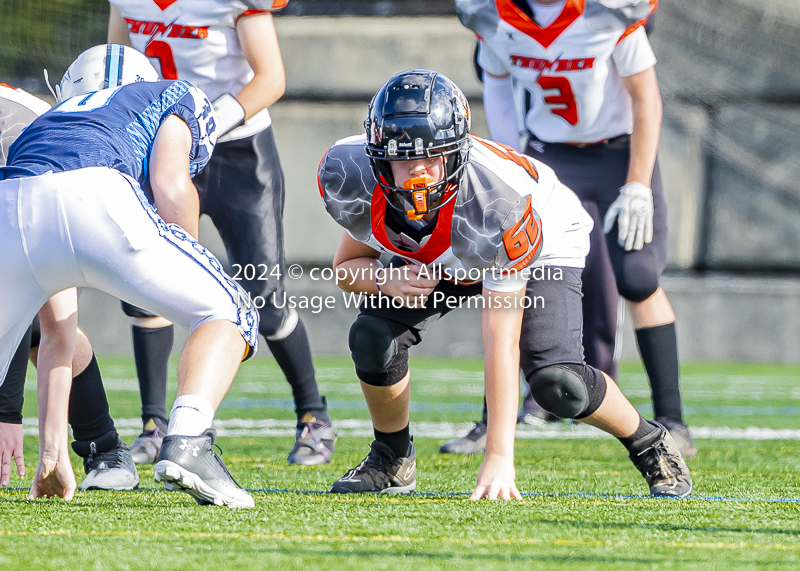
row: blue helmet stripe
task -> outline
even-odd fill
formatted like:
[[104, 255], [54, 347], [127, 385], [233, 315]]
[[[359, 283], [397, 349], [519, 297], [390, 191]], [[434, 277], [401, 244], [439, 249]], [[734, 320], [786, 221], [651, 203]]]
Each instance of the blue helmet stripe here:
[[106, 69], [104, 83], [104, 88], [120, 86], [122, 82], [122, 68], [124, 56], [124, 47], [117, 44], [109, 44], [107, 49], [106, 62]]

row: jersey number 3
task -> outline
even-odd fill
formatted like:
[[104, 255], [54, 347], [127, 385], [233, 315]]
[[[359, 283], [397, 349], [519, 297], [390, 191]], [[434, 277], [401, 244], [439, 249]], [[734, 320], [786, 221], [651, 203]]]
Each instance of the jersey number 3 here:
[[571, 125], [575, 126], [579, 122], [577, 105], [570, 81], [567, 78], [558, 76], [540, 76], [537, 80], [537, 84], [544, 90], [557, 90], [558, 93], [544, 96], [544, 101], [550, 108], [550, 112], [561, 117]]

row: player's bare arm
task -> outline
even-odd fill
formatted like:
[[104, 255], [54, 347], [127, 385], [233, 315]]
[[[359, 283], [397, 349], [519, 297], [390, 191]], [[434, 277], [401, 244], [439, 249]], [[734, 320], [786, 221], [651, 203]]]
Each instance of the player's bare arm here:
[[355, 240], [346, 232], [344, 232], [335, 256], [333, 265], [335, 270], [341, 269], [346, 271], [348, 278], [340, 281], [337, 285], [346, 291], [376, 295], [380, 293], [394, 297], [403, 298], [408, 306], [418, 306], [426, 300], [439, 281], [419, 276], [420, 266], [411, 264], [402, 268], [403, 271], [392, 272], [385, 270], [378, 258], [379, 252], [369, 246]]
[[190, 164], [189, 159], [192, 147], [192, 137], [190, 129], [183, 120], [176, 116], [171, 116], [163, 122], [156, 135], [150, 160], [150, 181], [158, 213], [166, 222], [178, 224], [197, 239], [199, 231], [199, 196], [190, 176]]
[[286, 83], [285, 71], [273, 17], [270, 13], [259, 13], [242, 17], [237, 22], [236, 29], [246, 60], [255, 73], [253, 78], [235, 97], [245, 110], [245, 121], [262, 110], [269, 107], [284, 95]]
[[519, 397], [518, 383], [520, 330], [524, 311], [519, 299], [525, 295], [525, 288], [515, 292], [495, 292], [483, 287], [484, 298], [507, 297], [514, 298], [509, 308], [496, 309], [498, 303], [487, 299], [487, 303], [482, 312], [482, 334], [484, 349], [484, 372], [488, 413], [488, 426], [485, 456], [479, 472], [477, 485], [470, 499], [474, 500], [482, 498], [507, 500], [521, 497], [515, 483], [514, 452], [514, 435]]
[[107, 39], [108, 43], [115, 44], [119, 44], [132, 47], [132, 44], [130, 40], [127, 23], [117, 7], [111, 4], [110, 9], [108, 29]]
[[69, 456], [68, 439], [68, 408], [69, 394], [72, 382], [72, 362], [74, 353], [77, 325], [77, 290], [71, 287], [53, 296], [40, 310], [40, 317], [42, 334], [38, 359], [37, 382], [37, 396], [39, 412], [39, 462], [29, 496], [30, 500], [39, 497], [60, 497], [70, 501], [76, 489], [76, 483]]
[[604, 232], [608, 233], [616, 221], [618, 225], [618, 242], [626, 251], [643, 249], [644, 245], [652, 243], [654, 231], [653, 215], [654, 211], [652, 191], [650, 187], [657, 154], [662, 114], [662, 104], [654, 67], [650, 67], [644, 71], [621, 79], [632, 99], [633, 115], [633, 127], [631, 138], [629, 166], [625, 185], [620, 189], [620, 195], [610, 207], [604, 221]]
[[657, 154], [663, 110], [661, 97], [654, 66], [642, 72], [622, 79], [623, 83], [632, 100], [634, 122], [631, 137], [631, 149], [629, 167], [626, 182], [640, 182], [649, 188]]

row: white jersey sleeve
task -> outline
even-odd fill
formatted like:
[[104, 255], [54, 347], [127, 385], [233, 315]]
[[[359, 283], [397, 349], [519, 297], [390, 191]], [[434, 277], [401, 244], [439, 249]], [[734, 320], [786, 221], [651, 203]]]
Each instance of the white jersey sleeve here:
[[502, 76], [506, 75], [510, 72], [506, 67], [502, 59], [493, 53], [490, 47], [483, 41], [479, 41], [478, 54], [478, 63], [483, 70], [495, 76]]
[[656, 65], [656, 57], [645, 32], [644, 27], [640, 26], [631, 33], [621, 39], [612, 53], [612, 58], [617, 69], [621, 77], [628, 77], [639, 73], [648, 69]]

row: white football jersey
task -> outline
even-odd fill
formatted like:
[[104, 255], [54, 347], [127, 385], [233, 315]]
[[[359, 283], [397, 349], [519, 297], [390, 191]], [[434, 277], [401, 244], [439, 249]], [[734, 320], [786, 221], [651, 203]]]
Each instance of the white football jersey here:
[[50, 109], [50, 105], [44, 101], [20, 89], [16, 89], [6, 84], [0, 83], [0, 166], [5, 166], [8, 155], [8, 149], [22, 131], [37, 117]]
[[643, 20], [631, 21], [655, 8], [657, 1], [637, 0], [638, 10], [626, 14], [623, 9], [607, 8], [605, 0], [567, 0], [559, 16], [547, 26], [541, 28], [519, 5], [527, 0], [498, 0], [494, 2], [479, 0], [458, 0], [456, 4], [462, 22], [476, 33], [480, 40], [479, 64], [492, 75], [512, 74], [517, 90], [530, 92], [530, 98], [517, 96], [519, 106], [526, 108], [525, 128], [537, 138], [546, 142], [592, 143], [633, 132], [632, 101], [620, 78], [637, 74], [655, 65], [656, 59], [643, 28]]
[[[254, 74], [245, 57], [236, 32], [236, 21], [241, 17], [255, 13], [283, 8], [289, 0], [108, 0], [121, 11], [127, 23], [131, 42], [134, 47], [149, 57], [164, 79], [183, 79], [200, 88], [212, 101], [224, 93], [236, 94], [251, 80]], [[268, 110], [264, 109], [249, 119], [246, 123], [220, 138], [220, 142], [243, 138], [257, 133], [270, 126], [271, 120]]]

